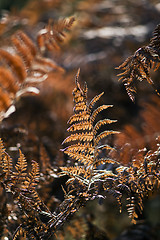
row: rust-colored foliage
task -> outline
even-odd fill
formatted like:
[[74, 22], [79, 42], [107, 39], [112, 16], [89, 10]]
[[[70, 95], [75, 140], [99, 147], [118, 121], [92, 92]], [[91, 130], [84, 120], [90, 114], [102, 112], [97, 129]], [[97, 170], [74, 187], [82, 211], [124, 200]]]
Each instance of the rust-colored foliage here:
[[160, 41], [159, 37], [160, 31], [160, 25], [158, 25], [155, 29], [153, 33], [153, 36], [150, 41], [149, 45], [143, 47], [138, 49], [134, 54], [126, 59], [117, 69], [124, 71], [117, 76], [120, 76], [119, 81], [122, 81], [124, 84], [127, 92], [131, 100], [134, 101], [135, 99], [136, 87], [136, 83], [135, 85], [136, 80], [141, 81], [145, 80], [146, 81], [153, 87], [158, 95], [160, 95], [151, 78], [149, 72], [151, 68], [155, 71], [159, 68], [160, 64], [160, 55], [159, 57]]
[[139, 156], [135, 156], [132, 161], [132, 165], [129, 167], [120, 167], [116, 169], [118, 173], [118, 179], [116, 185], [116, 191], [122, 192], [126, 192], [128, 196], [127, 198], [128, 204], [126, 205], [129, 216], [132, 220], [133, 223], [136, 223], [136, 221], [139, 217], [140, 214], [142, 214], [143, 208], [143, 202], [148, 196], [152, 194], [159, 189], [159, 183], [160, 185], [159, 176], [159, 147], [155, 152], [149, 151], [145, 154], [144, 155], [144, 151], [139, 152]]
[[[5, 151], [2, 140], [0, 140], [0, 151], [1, 157], [0, 168], [2, 169], [1, 176], [1, 183], [6, 191], [7, 192], [11, 192], [13, 196], [13, 199], [17, 202], [18, 206], [23, 212], [25, 215], [24, 221], [17, 229], [14, 234], [13, 239], [17, 239], [18, 235], [22, 232], [25, 236], [30, 237], [35, 237], [39, 235], [38, 231], [44, 231], [45, 227], [44, 227], [42, 222], [39, 217], [44, 212], [51, 214], [38, 195], [36, 189], [38, 183], [39, 175], [39, 168], [38, 164], [33, 160], [31, 166], [32, 166], [31, 170], [27, 175], [27, 162], [24, 156], [20, 150], [19, 153], [20, 155], [16, 164], [14, 168], [13, 167], [12, 159]], [[25, 230], [26, 227], [31, 229]]]
[[51, 19], [46, 27], [40, 31], [37, 37], [38, 48], [39, 47], [41, 51], [41, 52], [45, 52], [47, 50], [51, 51], [55, 50], [59, 50], [58, 42], [62, 42], [65, 37], [65, 31], [70, 29], [72, 26], [75, 19], [74, 17], [71, 17], [67, 19], [61, 19], [56, 23], [54, 23], [52, 19]]
[[63, 69], [59, 66], [52, 60], [48, 58], [42, 56], [44, 51], [47, 49], [48, 51], [54, 50], [58, 47], [57, 42], [61, 42], [65, 36], [64, 31], [65, 29], [69, 30], [74, 22], [74, 18], [73, 17], [60, 20], [52, 26], [50, 22], [46, 27], [46, 30], [40, 30], [37, 35], [37, 47], [33, 42], [23, 31], [18, 31], [11, 37], [12, 47], [5, 50], [0, 48], [0, 90], [1, 95], [0, 100], [0, 121], [4, 118], [9, 116], [15, 109], [15, 103], [22, 95], [30, 93], [37, 94], [40, 92], [34, 85], [43, 81], [48, 77], [48, 73], [52, 71], [63, 71]]
[[[28, 111], [20, 112], [22, 127], [14, 116], [14, 121], [11, 117], [10, 124], [18, 124], [11, 127], [7, 126], [8, 120], [4, 120], [4, 126], [8, 131], [5, 137], [7, 152], [0, 138], [0, 196], [1, 200], [0, 207], [0, 238], [17, 239], [65, 239], [66, 234], [75, 239], [108, 239], [106, 233], [95, 225], [87, 214], [82, 218], [76, 214], [81, 207], [86, 206], [87, 202], [98, 198], [100, 204], [109, 194], [116, 198], [121, 212], [123, 202], [133, 224], [144, 218], [143, 214], [144, 202], [159, 191], [159, 157], [160, 151], [158, 142], [159, 138], [159, 100], [158, 96], [152, 98], [151, 103], [142, 104], [143, 108], [139, 114], [143, 123], [138, 130], [132, 125], [127, 125], [121, 133], [111, 130], [110, 124], [117, 121], [104, 116], [112, 105], [95, 106], [104, 93], [97, 94], [89, 103], [87, 83], [82, 88], [79, 82], [80, 69], [76, 76], [73, 94], [74, 105], [73, 114], [68, 121], [68, 135], [63, 142], [64, 149], [55, 157], [59, 143], [48, 137], [45, 131], [54, 132], [57, 138], [64, 139], [64, 129], [60, 123], [62, 135], [57, 137], [56, 120], [68, 115], [64, 110], [65, 96], [62, 103], [55, 104], [56, 112], [50, 104], [55, 101], [56, 92], [53, 97], [47, 96], [49, 87], [59, 91], [60, 100], [62, 93], [68, 97], [72, 84], [69, 79], [64, 75], [60, 78], [55, 72], [48, 75], [51, 71], [64, 71], [61, 67], [48, 57], [53, 57], [53, 54], [49, 55], [48, 51], [54, 51], [59, 50], [59, 45], [65, 37], [65, 33], [71, 28], [74, 21], [74, 16], [55, 22], [51, 20], [46, 26], [36, 34], [37, 44], [21, 30], [16, 31], [11, 37], [12, 46], [0, 49], [0, 100], [1, 120], [13, 112], [16, 101], [25, 93], [38, 93], [38, 89], [34, 86], [47, 78], [47, 86], [42, 93], [47, 97], [43, 100], [50, 109], [46, 112], [40, 111], [43, 102], [36, 106], [36, 110], [31, 117], [23, 115]], [[159, 68], [159, 32], [160, 26], [158, 25], [151, 40], [149, 45], [138, 50], [118, 68], [123, 71], [121, 79], [125, 84], [130, 98], [134, 101], [135, 80], [145, 80], [154, 85], [148, 72]], [[91, 0], [85, 7], [85, 0], [78, 4], [80, 9], [87, 8], [89, 13]], [[40, 5], [47, 4], [58, 4], [59, 1], [40, 1]], [[43, 123], [42, 119], [48, 114], [51, 121]], [[12, 143], [13, 131], [14, 136], [21, 132], [21, 140], [16, 136]], [[44, 11], [39, 9], [37, 0], [35, 6], [32, 2], [27, 5], [37, 7], [39, 11]], [[34, 115], [38, 115], [36, 123], [32, 121]], [[4, 27], [0, 25], [0, 32], [5, 33]], [[100, 1], [95, 7], [101, 11]], [[17, 158], [17, 151], [20, 146], [23, 151], [19, 150], [19, 155]], [[36, 135], [33, 129], [37, 129], [38, 135]], [[28, 118], [27, 125], [23, 118]], [[33, 9], [31, 10], [34, 23], [34, 18]], [[39, 133], [42, 127], [44, 133]], [[49, 151], [54, 145], [54, 151]], [[73, 214], [75, 218], [69, 221]], [[91, 55], [88, 59], [95, 59]], [[36, 20], [40, 13], [35, 16]], [[53, 82], [49, 83], [53, 77]]]
[[[72, 134], [66, 138], [63, 142], [63, 144], [70, 143], [74, 143], [62, 150], [67, 154], [67, 155], [75, 161], [75, 167], [65, 167], [61, 168], [63, 172], [71, 177], [68, 181], [71, 187], [71, 181], [77, 180], [85, 189], [89, 191], [93, 186], [96, 181], [100, 181], [100, 177], [110, 176], [115, 175], [110, 172], [104, 171], [98, 171], [97, 167], [102, 164], [116, 163], [112, 159], [100, 157], [102, 151], [112, 149], [112, 147], [106, 144], [102, 145], [100, 144], [101, 140], [110, 135], [118, 132], [110, 130], [102, 131], [104, 132], [99, 133], [99, 129], [104, 125], [113, 123], [115, 120], [106, 119], [100, 120], [95, 124], [96, 117], [98, 113], [112, 106], [110, 105], [103, 105], [95, 109], [94, 110], [94, 106], [103, 94], [96, 95], [89, 104], [87, 101], [87, 95], [88, 89], [86, 83], [83, 90], [82, 90], [78, 81], [79, 70], [76, 77], [76, 87], [73, 91], [74, 101], [75, 104], [74, 109], [74, 115], [70, 117], [68, 123], [72, 125], [66, 130]], [[78, 161], [78, 166], [76, 165]]]

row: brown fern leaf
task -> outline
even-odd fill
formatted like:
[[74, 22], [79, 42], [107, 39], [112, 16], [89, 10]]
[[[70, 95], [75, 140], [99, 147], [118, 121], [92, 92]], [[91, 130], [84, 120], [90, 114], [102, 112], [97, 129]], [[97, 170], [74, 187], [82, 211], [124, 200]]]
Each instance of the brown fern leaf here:
[[97, 146], [102, 139], [112, 134], [116, 134], [120, 132], [117, 131], [105, 131], [101, 133], [94, 139], [94, 145]]
[[[17, 31], [11, 38], [12, 46], [5, 49], [0, 49], [0, 111], [0, 122], [4, 118], [9, 116], [13, 112], [15, 111], [15, 103], [22, 95], [27, 94], [38, 94], [39, 90], [34, 85], [43, 81], [48, 77], [48, 73], [52, 71], [64, 71], [61, 67], [56, 64], [53, 60], [43, 57], [39, 48], [39, 44], [37, 47], [30, 38], [22, 31]], [[51, 26], [49, 23], [50, 29], [49, 34], [45, 35], [45, 41], [50, 41], [51, 36], [56, 39], [56, 34], [63, 36], [63, 31], [70, 28], [74, 20], [72, 17], [71, 18], [61, 21], [57, 25]], [[54, 36], [52, 36], [53, 30], [54, 32]], [[38, 36], [42, 36], [39, 33]]]
[[77, 114], [74, 114], [73, 117], [72, 115], [68, 121], [68, 123], [73, 124], [71, 123], [81, 121], [85, 120], [83, 121], [87, 120], [85, 121], [89, 120], [90, 116], [86, 111], [82, 111], [84, 112], [81, 112]]
[[9, 174], [9, 177], [12, 173], [13, 166], [11, 157], [5, 152], [3, 159], [2, 166], [3, 172], [5, 173], [5, 177], [6, 179]]
[[[143, 202], [148, 196], [153, 194], [155, 191], [159, 191], [160, 180], [159, 177], [159, 159], [158, 159], [160, 149], [158, 148], [155, 152], [149, 151], [145, 154], [144, 155], [144, 151], [139, 152], [139, 154], [133, 158], [132, 165], [129, 167], [125, 167], [121, 166], [116, 169], [118, 173], [118, 177], [116, 181], [117, 181], [115, 185], [115, 189], [123, 193], [125, 192], [128, 195], [127, 200], [129, 202], [127, 205], [127, 209], [129, 216], [134, 224], [139, 217], [140, 213], [141, 215], [143, 211]], [[140, 160], [138, 164], [137, 163], [138, 159], [135, 159], [138, 157]]]
[[67, 147], [64, 149], [61, 150], [65, 153], [65, 151], [68, 151], [68, 155], [69, 153], [70, 152], [74, 152], [72, 153], [76, 152], [74, 153], [79, 152], [85, 152], [86, 150], [91, 154], [93, 154], [93, 150], [92, 143], [88, 143], [87, 145], [87, 143], [83, 144], [84, 143], [80, 143], [72, 145], [71, 145]]
[[23, 153], [22, 153], [20, 149], [19, 152], [20, 155], [17, 162], [15, 166], [15, 168], [17, 172], [14, 172], [13, 174], [15, 178], [16, 176], [16, 183], [23, 183], [27, 174], [26, 172], [27, 168], [27, 162], [25, 158]]
[[32, 167], [31, 172], [30, 170], [29, 175], [26, 179], [25, 184], [25, 189], [26, 187], [28, 191], [31, 189], [35, 188], [39, 180], [40, 175], [39, 171], [39, 167], [38, 163], [32, 160], [32, 164], [31, 162]]
[[[85, 84], [84, 89], [82, 89], [78, 81], [79, 73], [79, 69], [75, 80], [76, 86], [73, 91], [74, 103], [75, 103], [74, 110], [74, 115], [67, 121], [71, 124], [67, 131], [73, 133], [64, 140], [62, 144], [72, 144], [62, 150], [66, 154], [73, 160], [78, 163], [79, 168], [82, 168], [76, 175], [75, 172], [78, 168], [66, 168], [62, 168], [62, 172], [63, 172], [71, 177], [72, 174], [71, 182], [73, 181], [74, 177], [80, 181], [82, 180], [87, 184], [89, 189], [92, 184], [94, 184], [94, 179], [97, 183], [99, 176], [99, 181], [104, 174], [96, 172], [97, 178], [94, 175], [94, 170], [96, 170], [97, 166], [101, 164], [109, 163], [116, 164], [114, 160], [112, 161], [108, 158], [98, 159], [103, 150], [109, 150], [113, 148], [108, 145], [104, 145], [100, 147], [100, 141], [109, 135], [117, 133], [116, 131], [105, 131], [101, 133], [97, 136], [97, 132], [99, 131], [102, 126], [115, 122], [115, 120], [106, 119], [98, 121], [97, 123], [94, 123], [99, 112], [106, 109], [112, 105], [103, 105], [94, 110], [93, 109], [95, 103], [99, 100], [103, 93], [96, 96], [92, 99], [90, 103], [87, 102], [87, 93], [88, 89], [86, 83]], [[83, 177], [81, 177], [81, 172], [83, 168]], [[88, 173], [86, 178], [85, 171]], [[107, 173], [111, 176], [113, 174]], [[90, 176], [88, 175], [90, 171]]]
[[43, 239], [47, 239], [48, 232], [47, 231], [48, 227], [47, 222], [54, 217], [47, 207], [41, 199], [36, 191], [36, 186], [40, 175], [38, 163], [34, 161], [31, 162], [32, 167], [31, 171], [27, 174], [27, 162], [24, 156], [20, 150], [19, 151], [20, 155], [17, 162], [15, 166], [16, 172], [12, 171], [12, 162], [13, 162], [11, 158], [5, 151], [2, 140], [0, 138], [0, 158], [1, 156], [0, 166], [4, 174], [1, 174], [1, 178], [0, 181], [3, 186], [5, 191], [12, 193], [13, 201], [16, 205], [16, 211], [18, 211], [18, 207], [22, 211], [23, 221], [19, 220], [16, 224], [16, 226], [18, 222], [20, 224], [13, 236], [13, 239], [20, 239], [17, 237], [23, 237], [29, 239], [40, 239], [40, 235]]
[[100, 128], [102, 126], [106, 124], [110, 124], [116, 122], [117, 122], [117, 120], [103, 119], [104, 120], [99, 120], [94, 127], [94, 129], [93, 129], [95, 136], [97, 133], [97, 132]]
[[38, 33], [37, 40], [38, 46], [41, 52], [43, 53], [47, 50], [51, 51], [55, 50], [59, 50], [59, 47], [58, 42], [62, 42], [65, 37], [65, 31], [70, 29], [72, 26], [75, 19], [74, 17], [69, 17], [71, 18], [63, 19], [59, 20], [57, 23], [53, 23], [53, 20], [50, 20], [47, 26]]
[[13, 44], [16, 49], [16, 52], [21, 56], [26, 68], [28, 69], [31, 65], [34, 58], [37, 52], [36, 47], [37, 46], [34, 46], [31, 40], [21, 31], [20, 31], [15, 34], [17, 35], [13, 35], [11, 39]]
[[79, 140], [85, 142], [86, 141], [91, 142], [93, 140], [93, 136], [92, 132], [90, 133], [85, 133], [81, 132], [83, 133], [78, 133], [72, 134], [64, 140], [62, 144], [67, 143], [72, 141], [76, 141]]
[[125, 86], [127, 92], [131, 100], [134, 101], [135, 99], [135, 94], [137, 90], [136, 87], [135, 83], [138, 79], [138, 81], [142, 81], [144, 80], [148, 82], [154, 89], [159, 96], [160, 94], [155, 86], [155, 85], [151, 78], [149, 72], [151, 68], [155, 71], [159, 68], [160, 64], [160, 50], [159, 52], [160, 46], [160, 41], [159, 37], [160, 31], [160, 25], [158, 25], [155, 29], [153, 33], [153, 38], [151, 38], [149, 45], [138, 49], [134, 54], [126, 59], [117, 69], [123, 71], [122, 73], [117, 76], [120, 76], [119, 80], [123, 82]]
[[5, 150], [2, 139], [0, 137], [0, 167], [2, 167], [1, 163], [2, 165], [2, 159], [4, 155], [5, 151]]
[[92, 110], [97, 101], [99, 100], [104, 93], [103, 91], [101, 94], [97, 95], [93, 98], [89, 104], [89, 110]]
[[91, 121], [93, 124], [98, 114], [102, 111], [110, 107], [113, 107], [113, 105], [103, 105], [99, 107], [94, 110], [91, 116]]

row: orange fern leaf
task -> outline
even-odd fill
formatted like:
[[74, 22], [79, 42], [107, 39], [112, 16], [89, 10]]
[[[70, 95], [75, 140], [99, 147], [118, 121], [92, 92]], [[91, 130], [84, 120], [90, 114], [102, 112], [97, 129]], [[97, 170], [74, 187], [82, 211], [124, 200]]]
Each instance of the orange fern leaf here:
[[27, 174], [26, 172], [27, 168], [27, 162], [24, 155], [21, 151], [20, 149], [19, 152], [20, 155], [17, 162], [15, 166], [15, 168], [17, 172], [14, 172], [14, 176], [16, 176], [16, 179], [18, 182], [24, 180], [24, 179]]
[[155, 29], [153, 33], [153, 38], [151, 38], [149, 45], [138, 49], [134, 54], [126, 59], [117, 69], [125, 71], [118, 75], [119, 76], [120, 76], [119, 80], [123, 82], [124, 82], [125, 87], [128, 94], [131, 100], [134, 101], [135, 99], [136, 88], [135, 84], [136, 80], [141, 81], [145, 80], [146, 81], [151, 85], [159, 96], [160, 96], [160, 94], [155, 86], [155, 85], [151, 78], [149, 72], [151, 68], [155, 71], [159, 68], [160, 64], [159, 47], [160, 49], [160, 41], [159, 37], [160, 33], [160, 25], [158, 25]]
[[2, 166], [4, 174], [5, 172], [5, 177], [8, 177], [6, 176], [11, 175], [13, 167], [12, 160], [10, 156], [5, 152], [3, 159]]
[[37, 184], [39, 180], [40, 175], [39, 170], [39, 166], [37, 162], [33, 161], [32, 160], [31, 166], [32, 164], [32, 168], [30, 172], [29, 171], [29, 175], [26, 179], [25, 184], [25, 186], [29, 192], [30, 189], [36, 188], [35, 187]]
[[[115, 131], [105, 131], [96, 136], [98, 131], [101, 126], [115, 122], [115, 120], [106, 119], [98, 121], [97, 123], [94, 123], [98, 113], [107, 108], [112, 106], [110, 105], [103, 105], [94, 110], [93, 109], [95, 103], [99, 100], [103, 93], [96, 96], [92, 99], [90, 103], [87, 102], [87, 95], [88, 89], [86, 83], [85, 84], [84, 89], [82, 89], [78, 81], [79, 74], [80, 70], [78, 70], [75, 81], [76, 86], [73, 91], [74, 103], [75, 103], [74, 110], [74, 115], [67, 121], [72, 125], [66, 131], [73, 133], [64, 140], [62, 144], [68, 144], [66, 143], [77, 142], [61, 150], [77, 163], [78, 162], [79, 167], [83, 167], [83, 171], [85, 170], [88, 172], [87, 177], [87, 182], [84, 174], [82, 179], [79, 171], [76, 175], [72, 174], [74, 180], [74, 176], [79, 181], [84, 181], [86, 186], [87, 183], [89, 188], [93, 183], [98, 181], [98, 176], [101, 178], [103, 174], [96, 171], [97, 179], [94, 172], [98, 165], [108, 163], [116, 164], [117, 162], [108, 158], [99, 159], [100, 154], [104, 150], [109, 150], [114, 149], [108, 145], [98, 146], [101, 140], [109, 135], [119, 133]], [[65, 173], [70, 176], [69, 171], [72, 170], [68, 168], [68, 172], [66, 167], [65, 169]], [[69, 180], [70, 183], [74, 181], [71, 178], [71, 181]], [[90, 171], [90, 177], [88, 175]]]
[[51, 19], [48, 24], [45, 28], [40, 31], [37, 37], [37, 41], [38, 45], [39, 48], [42, 53], [46, 51], [47, 50], [51, 51], [55, 50], [59, 50], [59, 46], [58, 46], [57, 42], [62, 42], [65, 37], [65, 30], [70, 30], [75, 20], [74, 16], [69, 18], [60, 20], [56, 23], [53, 23], [53, 22]]

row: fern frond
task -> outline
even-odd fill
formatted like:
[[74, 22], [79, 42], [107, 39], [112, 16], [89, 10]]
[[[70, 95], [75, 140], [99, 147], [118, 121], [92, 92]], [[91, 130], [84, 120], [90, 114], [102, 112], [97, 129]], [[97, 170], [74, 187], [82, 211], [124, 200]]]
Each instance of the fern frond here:
[[119, 132], [118, 131], [114, 131], [110, 130], [111, 131], [108, 130], [106, 131], [104, 131], [97, 136], [94, 140], [94, 145], [97, 146], [99, 144], [100, 140], [101, 140], [106, 137], [112, 134], [118, 134]]
[[[74, 112], [78, 112], [85, 111], [87, 110], [87, 106], [86, 106], [85, 102], [81, 102], [77, 103], [73, 110]], [[82, 100], [84, 100], [84, 97], [82, 97]]]
[[[58, 71], [64, 71], [61, 67], [56, 64], [53, 60], [43, 57], [40, 50], [28, 36], [22, 31], [17, 31], [11, 38], [12, 46], [6, 50], [0, 48], [0, 111], [0, 121], [9, 116], [15, 109], [15, 103], [22, 95], [26, 94], [38, 94], [39, 90], [32, 85], [43, 81], [48, 77], [48, 73], [53, 70]], [[70, 28], [73, 22], [73, 18], [69, 18], [69, 20], [60, 21], [58, 25], [59, 27], [59, 34], [63, 35], [63, 31]], [[46, 41], [50, 41], [49, 39], [54, 31], [54, 38], [56, 38], [55, 34], [58, 30], [56, 23], [50, 32], [50, 35], [46, 35]], [[12, 106], [12, 109], [8, 108]], [[55, 26], [56, 30], [54, 30]]]
[[31, 39], [22, 31], [19, 30], [16, 34], [17, 37], [18, 35], [18, 39], [23, 43], [20, 45], [25, 45], [28, 50], [27, 52], [30, 52], [31, 55], [34, 56], [37, 54], [37, 50], [35, 45]]
[[34, 206], [36, 210], [38, 206], [39, 207], [43, 205], [44, 205], [43, 201], [42, 201], [37, 192], [35, 189], [36, 188], [32, 188], [30, 191], [30, 192], [32, 195], [33, 201], [32, 202], [33, 208]]
[[2, 140], [0, 137], [0, 167], [2, 163], [3, 162], [1, 162], [5, 152], [5, 148]]
[[91, 116], [91, 121], [93, 124], [98, 114], [102, 111], [110, 107], [113, 107], [113, 105], [103, 105], [94, 110]]
[[160, 65], [160, 36], [159, 38], [160, 30], [160, 23], [156, 28], [153, 33], [153, 38], [150, 39], [150, 41], [149, 45], [143, 47], [138, 49], [134, 54], [126, 59], [117, 69], [124, 71], [120, 74], [117, 76], [120, 76], [119, 81], [125, 82], [124, 83], [125, 87], [128, 94], [131, 100], [134, 101], [135, 99], [135, 94], [137, 90], [135, 84], [135, 80], [142, 81], [147, 81], [154, 89], [159, 96], [160, 96], [160, 94], [155, 86], [155, 85], [150, 76], [149, 72], [152, 68], [155, 72], [159, 67]]
[[78, 71], [75, 82], [76, 86], [73, 91], [74, 102], [75, 104], [74, 110], [75, 114], [67, 121], [72, 125], [66, 130], [69, 132], [74, 132], [64, 140], [62, 144], [76, 141], [76, 143], [69, 146], [63, 149], [62, 151], [75, 161], [79, 168], [83, 167], [83, 171], [87, 171], [87, 180], [85, 175], [81, 176], [81, 171], [77, 173], [77, 167], [76, 169], [76, 173], [70, 175], [71, 170], [70, 167], [66, 168], [62, 168], [62, 174], [66, 174], [72, 177], [69, 180], [70, 186], [74, 191], [74, 178], [80, 182], [85, 182], [85, 186], [89, 185], [88, 186], [88, 192], [91, 188], [91, 186], [97, 190], [97, 185], [98, 181], [103, 180], [100, 178], [106, 174], [97, 172], [96, 173], [96, 168], [101, 164], [111, 163], [114, 164], [118, 164], [117, 162], [111, 159], [107, 158], [102, 158], [98, 159], [103, 150], [113, 150], [113, 148], [108, 145], [98, 146], [98, 145], [103, 138], [118, 132], [114, 131], [105, 131], [96, 136], [98, 131], [101, 126], [115, 122], [115, 120], [106, 119], [98, 121], [95, 125], [94, 123], [98, 113], [107, 108], [112, 107], [112, 105], [103, 105], [94, 110], [93, 109], [95, 103], [99, 100], [103, 93], [96, 95], [88, 105], [87, 98], [87, 94], [88, 90], [86, 82], [83, 91], [78, 81], [79, 71]]
[[103, 119], [104, 120], [99, 120], [96, 124], [93, 129], [94, 135], [96, 135], [98, 130], [100, 129], [100, 127], [106, 124], [110, 124], [116, 122], [117, 122], [117, 120]]
[[[22, 32], [17, 32], [17, 34], [12, 36], [12, 38], [11, 39], [13, 43], [15, 48], [16, 48], [16, 52], [20, 55], [23, 60], [25, 67], [28, 69], [31, 65], [35, 55], [36, 55], [36, 50], [35, 48], [34, 55], [32, 55], [32, 52], [30, 50], [30, 45], [29, 43], [31, 42], [29, 38], [26, 35], [26, 41], [28, 38], [27, 45], [25, 40], [25, 43], [22, 39]], [[25, 35], [24, 33], [23, 36]], [[33, 47], [32, 48], [33, 50]]]
[[93, 144], [89, 142], [87, 145], [87, 143], [83, 143], [82, 145], [82, 143], [74, 144], [69, 146], [64, 149], [61, 149], [62, 152], [63, 150], [64, 154], [66, 150], [72, 152], [88, 152], [89, 154], [93, 154], [94, 150], [92, 145]]
[[40, 174], [39, 170], [39, 166], [38, 163], [32, 160], [31, 167], [32, 165], [32, 168], [30, 172], [29, 171], [29, 176], [27, 177], [25, 182], [25, 186], [28, 191], [31, 189], [35, 188], [35, 187], [37, 184], [39, 180]]
[[93, 140], [93, 133], [82, 133], [84, 132], [80, 133], [72, 134], [65, 139], [62, 144], [67, 143], [73, 141], [77, 141], [77, 140], [81, 141], [85, 141], [90, 142]]
[[92, 130], [93, 126], [90, 121], [84, 121], [86, 122], [82, 122], [71, 125], [67, 130], [68, 132], [72, 131], [71, 132], [75, 131], [86, 130]]
[[[157, 54], [159, 57], [160, 53], [160, 24], [158, 24], [155, 29], [153, 33], [153, 37], [151, 38], [149, 46], [151, 46], [156, 52], [157, 50]], [[156, 55], [155, 56], [156, 58]]]
[[18, 181], [23, 180], [24, 180], [24, 177], [28, 174], [26, 173], [27, 167], [27, 162], [24, 155], [21, 151], [20, 149], [19, 151], [19, 155], [20, 155], [17, 162], [15, 166], [15, 168], [17, 172], [14, 172], [14, 176], [16, 176]]
[[101, 94], [97, 95], [93, 98], [89, 104], [88, 109], [89, 107], [89, 109], [91, 112], [93, 108], [96, 103], [101, 97], [104, 93], [103, 91]]
[[107, 182], [108, 179], [113, 179], [117, 177], [116, 174], [115, 175], [112, 171], [108, 170], [94, 170], [94, 173], [91, 181], [94, 183], [96, 181], [98, 181], [99, 182], [104, 180], [104, 182]]
[[74, 17], [70, 17], [70, 18], [60, 20], [56, 23], [53, 23], [53, 22], [51, 19], [48, 24], [44, 29], [40, 31], [37, 37], [37, 43], [40, 50], [43, 54], [46, 50], [52, 51], [55, 50], [59, 50], [58, 42], [62, 42], [65, 37], [65, 31], [70, 29], [72, 26], [75, 19]]
[[90, 117], [90, 116], [87, 111], [82, 111], [84, 112], [81, 112], [77, 114], [74, 114], [73, 117], [72, 115], [68, 121], [69, 124], [71, 124], [75, 122], [82, 121], [88, 121]]
[[3, 159], [2, 165], [3, 171], [6, 175], [6, 177], [9, 175], [11, 175], [13, 167], [12, 160], [12, 158], [5, 152]]

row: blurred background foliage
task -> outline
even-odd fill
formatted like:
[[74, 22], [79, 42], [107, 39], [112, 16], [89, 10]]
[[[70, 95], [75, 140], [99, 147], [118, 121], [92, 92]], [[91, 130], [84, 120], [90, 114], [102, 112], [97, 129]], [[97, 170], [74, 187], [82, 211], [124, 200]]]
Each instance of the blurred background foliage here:
[[13, 0], [15, 1], [11, 0], [1, 0], [0, 3], [0, 9], [2, 10], [6, 9], [4, 10], [12, 10], [10, 9], [15, 8], [19, 9], [25, 6], [25, 4], [30, 0]]
[[[131, 0], [38, 0], [0, 0], [0, 47], [9, 44], [9, 37], [18, 29], [22, 29], [34, 40], [36, 33], [47, 23], [50, 18], [54, 20], [68, 16], [75, 15], [76, 21], [71, 32], [67, 36], [64, 42], [62, 43], [60, 52], [46, 53], [47, 56], [53, 59], [61, 66], [65, 69], [65, 73], [58, 73], [52, 72], [47, 80], [39, 85], [41, 92], [39, 96], [26, 96], [17, 103], [17, 111], [1, 123], [0, 136], [6, 142], [8, 151], [10, 151], [12, 156], [17, 155], [12, 146], [20, 146], [27, 159], [34, 159], [39, 161], [39, 146], [41, 142], [44, 145], [50, 158], [52, 166], [60, 166], [66, 164], [67, 159], [58, 151], [61, 147], [61, 143], [66, 136], [67, 121], [71, 114], [73, 105], [72, 100], [72, 91], [74, 87], [74, 78], [78, 68], [81, 68], [80, 80], [82, 84], [86, 81], [89, 88], [89, 99], [103, 91], [105, 93], [100, 103], [113, 104], [114, 108], [109, 113], [104, 110], [102, 118], [106, 117], [119, 120], [112, 128], [122, 131], [124, 141], [116, 143], [119, 148], [128, 143], [132, 155], [133, 149], [140, 149], [145, 147], [154, 149], [155, 143], [155, 139], [158, 135], [160, 131], [160, 126], [158, 122], [160, 117], [160, 99], [155, 95], [154, 91], [149, 84], [143, 82], [138, 83], [137, 90], [136, 102], [132, 103], [128, 96], [122, 83], [118, 82], [117, 71], [115, 67], [119, 66], [128, 56], [133, 54], [135, 50], [148, 43], [154, 29], [160, 22], [160, 4], [158, 0], [141, 0], [137, 1]], [[119, 214], [117, 204], [111, 196], [105, 201], [103, 205], [97, 205], [97, 202], [90, 203], [74, 217], [79, 221], [73, 219], [69, 225], [66, 224], [64, 233], [59, 233], [59, 239], [125, 239], [158, 239], [160, 235], [154, 236], [155, 232], [158, 234], [160, 223], [160, 214], [159, 195], [146, 202], [147, 207], [144, 213], [147, 224], [141, 223], [137, 226], [131, 226], [130, 221], [126, 213]], [[48, 193], [50, 196], [54, 195], [59, 200], [63, 200], [60, 180], [58, 189], [53, 180]], [[159, 90], [160, 86], [159, 80], [160, 70], [151, 74]], [[43, 196], [43, 191], [39, 193]]]

